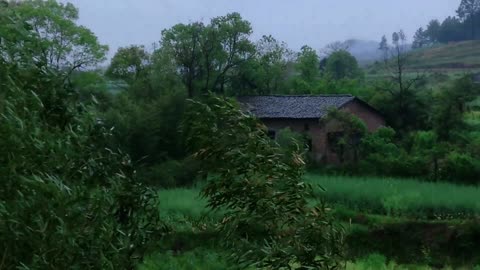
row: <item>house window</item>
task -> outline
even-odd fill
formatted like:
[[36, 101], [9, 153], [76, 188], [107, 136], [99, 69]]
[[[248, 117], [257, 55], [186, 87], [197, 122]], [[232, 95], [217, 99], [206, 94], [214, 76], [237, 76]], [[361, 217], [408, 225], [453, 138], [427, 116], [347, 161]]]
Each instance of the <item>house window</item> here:
[[267, 135], [270, 139], [275, 140], [276, 134], [277, 133], [273, 130], [268, 130], [267, 133]]

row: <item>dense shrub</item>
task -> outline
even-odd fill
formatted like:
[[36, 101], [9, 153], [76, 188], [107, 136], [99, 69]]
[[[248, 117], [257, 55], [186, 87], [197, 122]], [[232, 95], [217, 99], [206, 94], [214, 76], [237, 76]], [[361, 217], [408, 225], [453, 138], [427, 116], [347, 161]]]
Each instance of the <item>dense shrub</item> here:
[[183, 160], [170, 160], [147, 167], [140, 167], [138, 170], [138, 179], [143, 183], [153, 186], [168, 188], [169, 187], [191, 186], [197, 178], [200, 170], [200, 162], [191, 158], [187, 158]]
[[[7, 20], [7, 27], [3, 27], [3, 5], [0, 9], [0, 31], [13, 31], [8, 35], [2, 36], [0, 60], [0, 117], [2, 121], [0, 128], [0, 181], [2, 185], [0, 192], [0, 249], [2, 253], [0, 268], [11, 269], [133, 269], [163, 229], [158, 213], [156, 194], [136, 181], [128, 156], [113, 148], [107, 148], [111, 138], [110, 130], [104, 127], [93, 109], [78, 102], [78, 96], [68, 82], [68, 74], [48, 67], [42, 61], [34, 63], [35, 58], [28, 59], [28, 51], [14, 52], [18, 47], [8, 43], [19, 40], [23, 41], [37, 38], [23, 28], [26, 23], [13, 24], [14, 16]], [[10, 62], [8, 56], [21, 55]], [[55, 5], [54, 0], [47, 3]]]
[[443, 161], [440, 169], [440, 173], [442, 178], [457, 182], [466, 183], [473, 183], [477, 184], [479, 180], [480, 170], [480, 160], [476, 159], [467, 153], [462, 153], [455, 151], [448, 154]]
[[295, 153], [287, 160], [279, 147], [271, 143], [261, 124], [253, 117], [244, 114], [235, 103], [227, 99], [210, 96], [203, 102], [192, 102], [184, 124], [188, 144], [197, 158], [203, 162], [203, 169], [209, 173], [209, 180], [201, 192], [208, 200], [208, 206], [215, 210], [223, 210], [225, 214], [220, 228], [226, 238], [224, 243], [234, 250], [233, 258], [242, 265], [250, 265], [260, 268], [288, 269], [293, 264], [306, 268], [332, 269], [339, 265], [341, 258], [342, 231], [333, 223], [331, 217], [323, 206], [310, 207], [306, 197], [312, 196], [310, 186], [302, 182], [303, 167], [305, 164], [300, 155]]
[[[5, 251], [3, 264], [8, 269], [18, 267], [26, 269], [106, 269], [131, 269], [142, 257], [148, 247], [148, 242], [155, 239], [155, 232], [162, 228], [159, 221], [155, 194], [139, 184], [134, 180], [128, 157], [111, 149], [103, 148], [108, 137], [108, 130], [98, 125], [93, 115], [77, 114], [73, 120], [68, 122], [65, 129], [50, 124], [41, 120], [39, 112], [43, 107], [41, 101], [29, 91], [12, 86], [11, 91], [7, 95], [5, 108], [1, 111], [5, 124], [0, 129], [0, 149], [4, 155], [0, 158], [1, 178], [4, 187], [0, 192], [0, 239], [0, 249]], [[30, 104], [28, 112], [23, 109], [25, 104]]]

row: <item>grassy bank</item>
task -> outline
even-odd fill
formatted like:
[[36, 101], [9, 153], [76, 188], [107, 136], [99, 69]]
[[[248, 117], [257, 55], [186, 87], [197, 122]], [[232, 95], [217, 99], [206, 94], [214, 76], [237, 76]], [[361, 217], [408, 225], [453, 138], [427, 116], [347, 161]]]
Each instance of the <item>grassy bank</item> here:
[[[313, 185], [316, 195], [331, 204], [338, 205], [360, 213], [421, 218], [425, 219], [452, 218], [472, 218], [480, 215], [480, 188], [473, 186], [464, 186], [439, 182], [435, 183], [409, 179], [364, 177], [327, 176], [315, 174], [307, 174], [305, 178], [307, 182]], [[199, 196], [200, 188], [178, 188], [158, 191], [161, 201], [159, 209], [162, 216], [170, 217], [174, 216], [179, 217], [199, 218], [207, 216], [214, 218], [219, 213], [210, 213], [206, 206], [206, 200]]]
[[[416, 180], [383, 178], [326, 176], [315, 174], [307, 174], [304, 179], [313, 186], [319, 198], [323, 198], [334, 207], [333, 213], [338, 221], [345, 225], [346, 233], [347, 269], [471, 269], [480, 262], [476, 255], [480, 250], [480, 228], [472, 217], [480, 214], [480, 191], [478, 187], [461, 186], [445, 183], [429, 183]], [[157, 251], [147, 258], [139, 270], [168, 269], [235, 269], [227, 258], [228, 254], [222, 248], [216, 227], [221, 218], [221, 213], [208, 211], [206, 199], [199, 196], [200, 187], [159, 190], [160, 201], [159, 210], [162, 217], [173, 229], [173, 233], [165, 236], [159, 245]], [[439, 220], [439, 217], [456, 217], [456, 220]], [[448, 268], [447, 265], [454, 265], [454, 268]], [[468, 264], [467, 268], [460, 267]], [[436, 266], [431, 268], [426, 265]]]
[[349, 177], [322, 176], [309, 173], [306, 177], [306, 181], [316, 186], [320, 186], [324, 188], [325, 192], [318, 188], [316, 193], [330, 203], [343, 205], [350, 209], [364, 213], [378, 214], [396, 216], [406, 216], [420, 218], [457, 218], [474, 217], [480, 214], [480, 188], [471, 186], [462, 186], [449, 183], [436, 183], [407, 179], [360, 177], [353, 178]]

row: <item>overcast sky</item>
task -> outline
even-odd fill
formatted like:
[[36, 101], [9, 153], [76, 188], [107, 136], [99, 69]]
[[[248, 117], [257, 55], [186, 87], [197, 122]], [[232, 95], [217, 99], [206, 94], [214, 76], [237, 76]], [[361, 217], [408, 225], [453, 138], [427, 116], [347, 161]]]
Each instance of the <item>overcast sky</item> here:
[[177, 24], [198, 21], [208, 22], [212, 17], [224, 15], [230, 12], [239, 12], [243, 18], [251, 22], [254, 30], [253, 39], [257, 39], [265, 34], [270, 34], [279, 40], [287, 42], [290, 48], [297, 50], [306, 44], [316, 49], [320, 49], [330, 42], [354, 38], [378, 41], [383, 34], [389, 34], [402, 28], [410, 38], [418, 28], [434, 18], [441, 19], [454, 14], [461, 0], [68, 0], [80, 9], [80, 24], [85, 25], [96, 33], [102, 43], [109, 44], [112, 55], [118, 47], [133, 44], [149, 45], [160, 39], [161, 30]]

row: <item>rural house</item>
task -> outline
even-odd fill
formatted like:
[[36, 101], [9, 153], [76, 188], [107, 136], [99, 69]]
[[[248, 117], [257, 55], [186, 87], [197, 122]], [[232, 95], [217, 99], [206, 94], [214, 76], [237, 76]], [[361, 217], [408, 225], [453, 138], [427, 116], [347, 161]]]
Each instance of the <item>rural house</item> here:
[[365, 102], [351, 95], [302, 95], [288, 96], [275, 95], [271, 96], [245, 96], [238, 99], [244, 108], [256, 116], [267, 126], [270, 137], [274, 138], [279, 130], [289, 127], [292, 130], [307, 135], [312, 159], [316, 162], [329, 163], [337, 163], [339, 160], [333, 148], [334, 140], [340, 136], [342, 131], [332, 123], [322, 123], [320, 120], [328, 114], [329, 109], [334, 108], [349, 112], [363, 120], [367, 127], [368, 131], [372, 132], [385, 125], [385, 121], [382, 115], [376, 110]]

